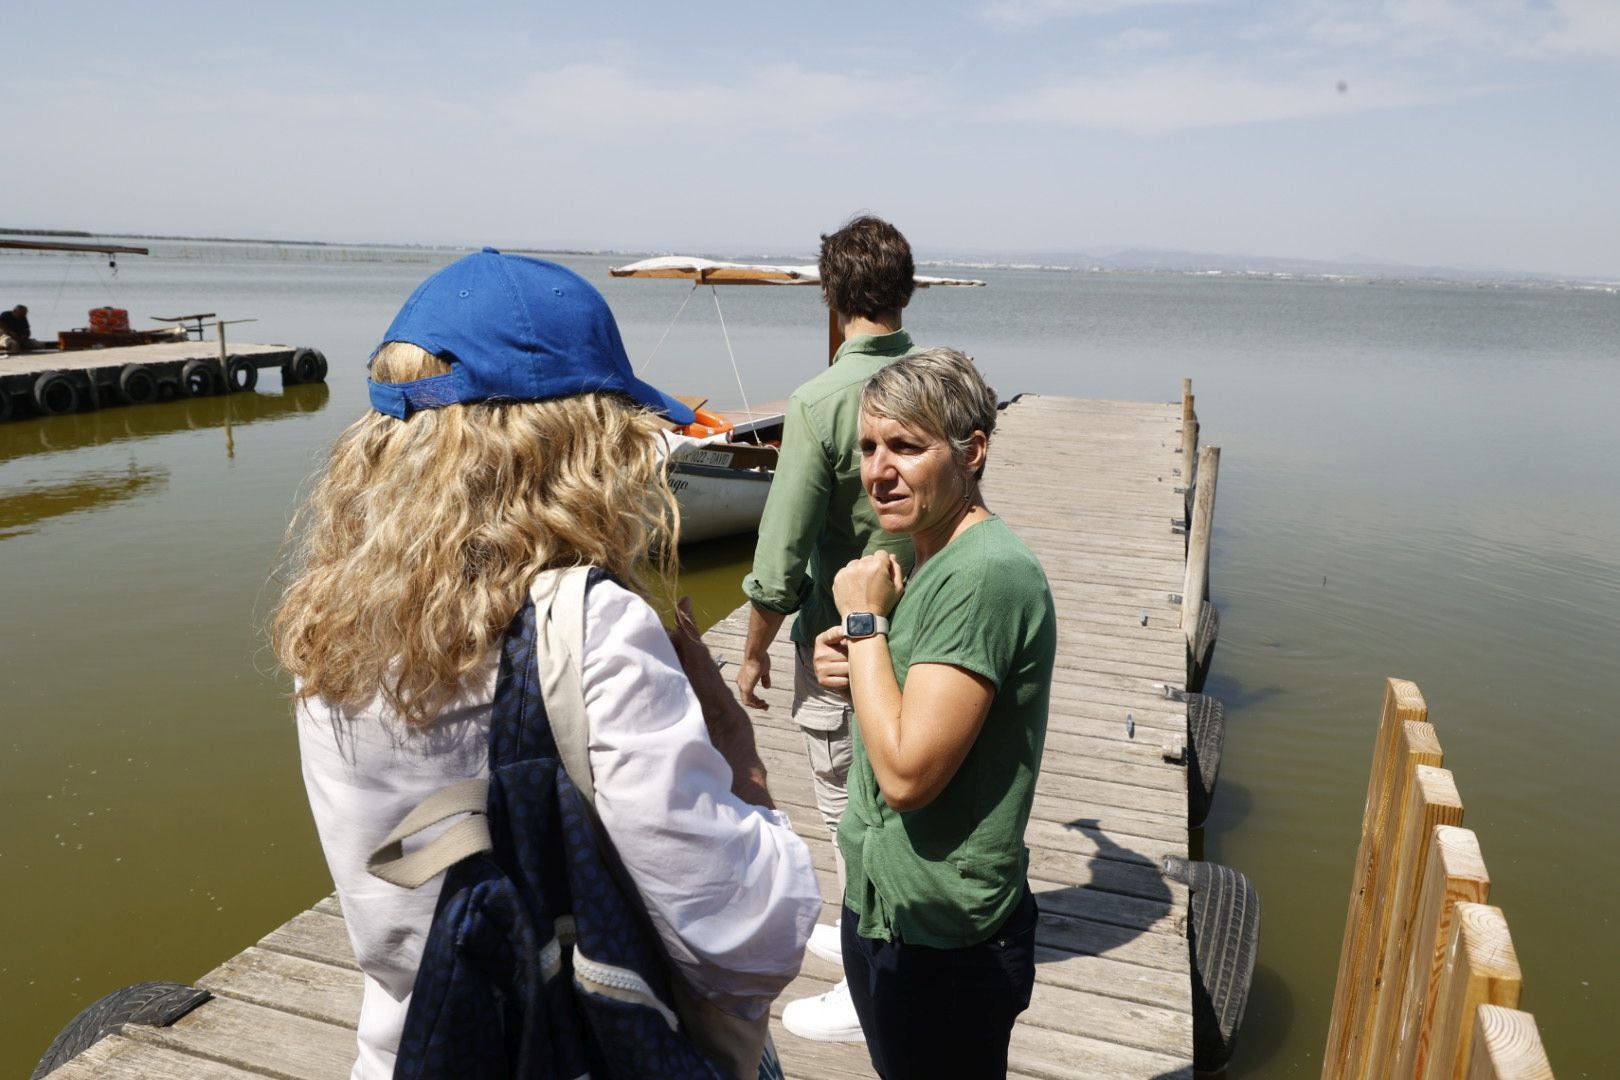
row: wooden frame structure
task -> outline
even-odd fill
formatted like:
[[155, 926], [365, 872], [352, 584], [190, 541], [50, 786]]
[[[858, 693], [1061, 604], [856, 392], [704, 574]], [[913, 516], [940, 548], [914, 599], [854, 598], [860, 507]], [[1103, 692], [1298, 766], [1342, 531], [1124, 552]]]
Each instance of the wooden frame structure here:
[[1451, 1078], [1473, 1080], [1543, 1080], [1553, 1077], [1532, 1016], [1518, 1011], [1522, 979], [1504, 912], [1487, 904], [1490, 881], [1475, 833], [1462, 827], [1463, 805], [1453, 775], [1442, 767], [1443, 753], [1423, 696], [1414, 682], [1387, 680], [1353, 877], [1322, 1075], [1325, 1080], [1367, 1077]]
[[[820, 286], [819, 270], [816, 265], [782, 265], [731, 263], [685, 256], [661, 256], [609, 270], [610, 276], [690, 280], [699, 285], [759, 285]], [[961, 287], [985, 287], [983, 280], [916, 275], [914, 281], [917, 288], [938, 286]], [[828, 307], [829, 341], [828, 358], [830, 366], [844, 340], [836, 311]]]

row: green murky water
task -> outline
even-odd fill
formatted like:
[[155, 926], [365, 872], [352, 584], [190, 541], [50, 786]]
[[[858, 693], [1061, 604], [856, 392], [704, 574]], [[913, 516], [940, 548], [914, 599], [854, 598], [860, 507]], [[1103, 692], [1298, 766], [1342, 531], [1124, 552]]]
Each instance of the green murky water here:
[[[1620, 864], [1603, 831], [1619, 753], [1608, 729], [1620, 630], [1620, 485], [1614, 477], [1620, 372], [1620, 295], [987, 271], [989, 290], [919, 293], [907, 320], [921, 341], [966, 347], [1005, 397], [1023, 391], [1169, 401], [1192, 375], [1206, 440], [1223, 446], [1213, 586], [1224, 624], [1209, 690], [1227, 702], [1227, 759], [1202, 849], [1255, 879], [1265, 908], [1257, 982], [1232, 1075], [1279, 1077], [1317, 1073], [1377, 710], [1386, 674], [1422, 685], [1517, 943], [1533, 1010], [1560, 1076], [1612, 1076], [1620, 1059], [1606, 1026], [1616, 1003], [1620, 950], [1605, 899]], [[284, 692], [258, 629], [275, 598], [267, 584], [290, 511], [325, 445], [364, 407], [362, 361], [405, 294], [451, 253], [170, 244], [125, 260], [116, 280], [93, 258], [0, 255], [0, 304], [28, 303], [38, 332], [82, 324], [86, 309], [111, 302], [145, 318], [198, 310], [260, 320], [232, 331], [245, 340], [320, 346], [332, 361], [329, 385], [282, 389], [268, 372], [258, 394], [0, 425], [0, 810], [0, 889], [8, 921], [0, 949], [0, 1071], [25, 1073], [57, 1029], [85, 1002], [134, 980], [196, 977], [330, 889], [304, 804]], [[606, 258], [568, 258], [608, 294], [653, 381], [723, 402], [780, 398], [824, 362], [824, 318], [811, 290], [746, 288], [723, 294], [726, 325], [744, 384], [739, 391], [709, 295], [698, 296], [659, 346], [688, 285], [608, 280]], [[742, 540], [688, 551], [684, 582], [708, 622], [734, 607], [752, 544]]]

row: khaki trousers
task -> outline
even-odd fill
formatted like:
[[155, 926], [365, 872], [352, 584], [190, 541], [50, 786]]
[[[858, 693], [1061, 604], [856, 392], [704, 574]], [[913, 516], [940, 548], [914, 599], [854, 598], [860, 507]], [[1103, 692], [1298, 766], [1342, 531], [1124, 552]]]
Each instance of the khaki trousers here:
[[816, 681], [812, 665], [813, 645], [796, 644], [792, 714], [804, 737], [812, 774], [817, 807], [832, 838], [841, 899], [844, 893], [846, 867], [837, 842], [837, 828], [848, 802], [847, 778], [852, 759], [852, 703], [847, 693], [824, 688]]

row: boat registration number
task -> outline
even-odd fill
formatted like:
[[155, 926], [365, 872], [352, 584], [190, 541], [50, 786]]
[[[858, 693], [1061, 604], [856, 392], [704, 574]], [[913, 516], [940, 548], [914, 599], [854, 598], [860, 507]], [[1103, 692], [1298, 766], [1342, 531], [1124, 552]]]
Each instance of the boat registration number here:
[[684, 455], [684, 459], [687, 463], [717, 467], [729, 467], [733, 461], [730, 452], [704, 449], [698, 449]]

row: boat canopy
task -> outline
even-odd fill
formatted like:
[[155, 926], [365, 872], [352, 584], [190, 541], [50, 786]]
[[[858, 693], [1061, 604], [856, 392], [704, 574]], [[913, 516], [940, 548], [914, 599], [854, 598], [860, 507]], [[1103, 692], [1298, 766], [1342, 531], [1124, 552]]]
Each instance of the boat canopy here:
[[[819, 285], [819, 271], [816, 265], [785, 265], [733, 263], [686, 256], [661, 256], [610, 269], [610, 274], [615, 277], [669, 278], [691, 280], [707, 284], [774, 285]], [[914, 280], [917, 287], [944, 286], [984, 287], [986, 282], [979, 280], [916, 275]]]

